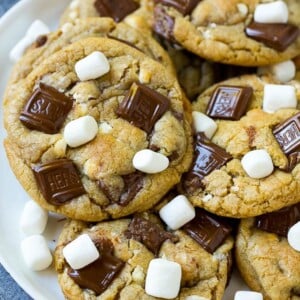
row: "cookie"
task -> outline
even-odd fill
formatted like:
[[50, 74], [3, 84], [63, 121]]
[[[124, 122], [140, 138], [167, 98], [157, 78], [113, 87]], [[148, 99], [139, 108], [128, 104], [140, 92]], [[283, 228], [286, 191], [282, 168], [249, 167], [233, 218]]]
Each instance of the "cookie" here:
[[172, 63], [168, 55], [150, 35], [142, 33], [123, 23], [116, 23], [110, 18], [91, 18], [87, 19], [79, 19], [64, 25], [59, 30], [44, 36], [39, 37], [35, 43], [28, 49], [26, 53], [14, 67], [10, 79], [10, 83], [15, 83], [24, 78], [47, 57], [74, 42], [87, 37], [107, 37], [114, 38], [135, 47], [150, 57], [161, 63], [168, 68], [170, 72], [174, 72]]
[[[190, 118], [183, 95], [175, 78], [161, 65], [134, 48], [112, 39], [102, 38], [87, 38], [79, 41], [57, 52], [44, 61], [30, 73], [27, 77], [12, 88], [8, 87], [4, 101], [4, 116], [7, 135], [5, 146], [10, 164], [16, 176], [30, 196], [46, 209], [63, 214], [71, 218], [92, 221], [100, 220], [111, 217], [116, 218], [138, 211], [143, 211], [151, 207], [180, 180], [181, 174], [189, 168], [192, 157]], [[96, 79], [85, 78], [91, 75]]]
[[[260, 292], [264, 295], [264, 299], [269, 300], [294, 299], [299, 299], [300, 295], [300, 270], [298, 262], [300, 258], [300, 253], [295, 250], [290, 246], [286, 237], [287, 228], [295, 222], [295, 216], [292, 211], [297, 212], [299, 219], [299, 204], [291, 208], [282, 210], [277, 213], [271, 213], [266, 216], [256, 219], [255, 218], [242, 220], [239, 229], [236, 241], [236, 258], [239, 269], [242, 276], [251, 289]], [[279, 230], [280, 235], [275, 233], [271, 233], [263, 230], [264, 229], [275, 231]], [[256, 226], [261, 223], [264, 225], [261, 229]], [[284, 228], [287, 224], [289, 226]]]
[[[259, 23], [254, 21], [254, 15], [261, 1], [253, 0], [242, 1], [237, 0], [229, 1], [216, 0], [192, 1], [182, 1], [179, 3], [175, 1], [161, 0], [155, 0], [156, 4], [154, 11], [154, 30], [160, 35], [171, 42], [177, 44], [190, 51], [206, 59], [229, 64], [233, 64], [243, 66], [255, 66], [271, 64], [289, 59], [299, 55], [300, 43], [299, 32], [300, 8], [300, 3], [296, 0], [288, 0], [284, 1], [288, 20], [281, 20], [281, 24]], [[282, 8], [270, 8], [267, 6], [264, 13], [271, 10], [275, 14], [278, 9], [278, 15], [283, 15]]]
[[[298, 125], [299, 111], [299, 83], [294, 80], [280, 86], [272, 77], [252, 75], [244, 75], [244, 76], [228, 80], [213, 86], [203, 93], [193, 105], [193, 112], [207, 114], [209, 120], [199, 121], [200, 129], [195, 122], [195, 134], [194, 161], [190, 170], [183, 177], [181, 188], [188, 196], [193, 205], [202, 207], [215, 214], [237, 218], [256, 216], [268, 212], [274, 211], [299, 201], [300, 182], [299, 177], [300, 167], [298, 157], [299, 138], [300, 134]], [[287, 101], [289, 91], [294, 105], [288, 104], [286, 108], [277, 107], [274, 112], [265, 112], [269, 101], [278, 98], [279, 104]], [[205, 136], [205, 128], [201, 127], [204, 123], [209, 126]], [[261, 177], [254, 172], [264, 172], [269, 171]], [[261, 166], [254, 165], [261, 159], [262, 154]], [[281, 95], [283, 89], [288, 92]], [[265, 87], [269, 84], [276, 84], [269, 85], [267, 91]], [[253, 150], [264, 150], [258, 152]], [[250, 157], [254, 154], [254, 158]]]
[[[66, 298], [71, 299], [96, 299], [100, 297], [114, 299], [118, 297], [122, 299], [163, 299], [149, 296], [145, 290], [145, 285], [150, 261], [161, 258], [160, 262], [170, 261], [179, 264], [182, 272], [178, 296], [171, 299], [186, 299], [190, 296], [205, 297], [202, 299], [222, 299], [231, 262], [231, 249], [233, 245], [233, 240], [229, 235], [225, 240], [212, 254], [208, 252], [193, 239], [182, 229], [171, 232], [167, 232], [160, 221], [155, 215], [148, 214], [136, 215], [133, 219], [124, 219], [89, 225], [85, 223], [76, 221], [69, 221], [64, 228], [59, 239], [55, 252], [55, 266], [58, 273], [58, 280]], [[97, 261], [80, 270], [75, 270], [67, 264], [62, 252], [66, 245], [82, 234], [88, 234], [98, 247], [101, 257], [103, 257], [102, 263]], [[96, 266], [112, 266], [103, 261], [108, 258], [102, 249], [101, 244], [110, 244], [110, 256], [121, 265], [120, 269], [112, 275], [103, 274]], [[96, 277], [101, 282], [99, 276], [109, 278], [105, 285], [97, 283]], [[96, 291], [95, 285], [101, 288]]]

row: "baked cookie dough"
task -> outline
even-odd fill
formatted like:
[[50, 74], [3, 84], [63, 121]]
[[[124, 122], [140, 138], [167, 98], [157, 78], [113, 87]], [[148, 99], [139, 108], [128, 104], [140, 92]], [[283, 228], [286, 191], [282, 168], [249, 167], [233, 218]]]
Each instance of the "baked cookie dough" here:
[[[266, 84], [279, 84], [272, 77], [252, 75], [245, 75], [215, 85], [199, 96], [197, 101], [193, 103], [193, 111], [207, 113], [215, 122], [217, 126], [216, 131], [210, 140], [201, 133], [196, 133], [194, 162], [189, 172], [183, 176], [182, 188], [187, 194], [193, 205], [201, 207], [215, 214], [237, 218], [256, 216], [268, 212], [274, 211], [299, 201], [300, 183], [299, 179], [300, 166], [298, 158], [299, 127], [298, 123], [299, 113], [300, 88], [298, 82], [293, 80], [285, 84], [290, 90], [295, 91], [296, 108], [283, 108], [271, 113], [263, 111], [264, 88]], [[271, 174], [262, 178], [250, 177], [242, 165], [241, 159], [252, 150], [266, 150], [271, 158], [274, 168]]]
[[[289, 59], [299, 55], [300, 47], [299, 27], [300, 23], [300, 3], [296, 0], [285, 0], [289, 12], [288, 19], [288, 23], [278, 24], [272, 24], [252, 23], [255, 10], [258, 5], [265, 1], [251, 0], [246, 0], [242, 1], [238, 0], [225, 1], [221, 0], [183, 1], [155, 0], [156, 4], [154, 11], [154, 30], [159, 34], [173, 43], [176, 43], [188, 50], [206, 59], [229, 64], [234, 64], [244, 66], [255, 66], [271, 64]], [[247, 35], [246, 30], [250, 28], [262, 39], [259, 41], [254, 39]], [[282, 47], [287, 41], [291, 42], [288, 46]], [[280, 45], [272, 45], [278, 40]], [[264, 39], [264, 43], [260, 41]]]
[[[145, 281], [150, 261], [156, 258], [161, 258], [178, 263], [182, 270], [181, 285], [179, 293], [176, 299], [189, 299], [189, 296], [197, 296], [203, 299], [212, 299], [221, 300], [223, 295], [231, 263], [231, 249], [233, 245], [233, 239], [229, 236], [213, 253], [209, 253], [184, 231], [180, 229], [172, 232], [166, 232], [160, 220], [156, 216], [145, 213], [136, 216], [132, 219], [125, 219], [99, 223], [90, 225], [86, 223], [75, 221], [69, 221], [64, 228], [59, 239], [55, 252], [55, 266], [58, 273], [58, 280], [65, 296], [69, 299], [113, 299], [117, 298], [124, 299], [163, 299], [150, 296], [145, 291]], [[69, 243], [82, 234], [88, 234], [97, 246], [105, 241], [111, 245], [110, 255], [119, 260], [122, 265], [119, 271], [108, 283], [105, 288], [100, 284], [96, 282], [102, 289], [97, 292], [89, 287], [96, 283], [83, 278], [81, 270], [73, 270], [66, 262], [63, 255], [63, 248]], [[95, 263], [92, 263], [82, 270], [84, 274], [89, 274], [89, 278], [94, 281], [101, 280], [97, 274], [99, 270]], [[96, 262], [101, 270], [101, 262]], [[90, 270], [94, 270], [91, 276]], [[88, 282], [88, 286], [82, 282]]]
[[[180, 88], [175, 78], [161, 65], [134, 48], [112, 39], [102, 38], [88, 38], [79, 41], [57, 52], [44, 61], [14, 88], [8, 87], [4, 101], [4, 116], [7, 135], [5, 146], [10, 164], [16, 176], [30, 196], [46, 209], [63, 214], [71, 218], [90, 221], [97, 221], [111, 217], [116, 218], [150, 208], [180, 180], [181, 174], [188, 169], [192, 158], [192, 147], [189, 111]], [[106, 60], [110, 68], [106, 74], [91, 80], [80, 80], [78, 71], [75, 72], [75, 65], [96, 52], [102, 62]], [[73, 121], [86, 116], [96, 127], [90, 125], [94, 134], [85, 145], [74, 145], [72, 139], [67, 142], [65, 128]], [[165, 169], [144, 173], [143, 169], [136, 169], [133, 164], [133, 159], [138, 152], [149, 149], [153, 158], [163, 160]], [[78, 140], [82, 124], [80, 120], [70, 133]], [[84, 67], [84, 72], [89, 73], [89, 67]], [[86, 129], [83, 138], [90, 132]]]
[[[251, 289], [260, 292], [264, 295], [264, 299], [269, 300], [276, 300], [291, 299], [295, 300], [300, 298], [300, 269], [299, 265], [300, 253], [293, 249], [289, 244], [286, 237], [264, 231], [256, 227], [256, 221], [253, 217], [252, 219], [246, 219], [241, 221], [238, 234], [236, 240], [235, 252], [238, 267], [242, 276]], [[270, 224], [273, 224], [287, 221], [282, 215], [280, 219], [273, 219]]]

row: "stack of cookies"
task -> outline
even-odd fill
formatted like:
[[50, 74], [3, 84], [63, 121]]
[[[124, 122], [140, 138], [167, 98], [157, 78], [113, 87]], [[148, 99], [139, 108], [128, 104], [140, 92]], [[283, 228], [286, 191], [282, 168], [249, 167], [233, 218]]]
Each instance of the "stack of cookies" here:
[[52, 257], [42, 236], [47, 211], [61, 214], [68, 219], [57, 243], [54, 258], [59, 283], [66, 299], [152, 299], [221, 300], [230, 278], [233, 261], [252, 291], [237, 292], [234, 300], [261, 299], [300, 299], [300, 268], [297, 263], [300, 259], [300, 127], [300, 59], [300, 2], [296, 0], [201, 0], [73, 0], [62, 16], [59, 29], [51, 33], [41, 21], [36, 21], [9, 55], [16, 61], [4, 96], [4, 118], [7, 135], [4, 143], [10, 165], [16, 176], [33, 200], [23, 213], [22, 226], [31, 236], [21, 243], [25, 262], [34, 270], [46, 269], [52, 262]]

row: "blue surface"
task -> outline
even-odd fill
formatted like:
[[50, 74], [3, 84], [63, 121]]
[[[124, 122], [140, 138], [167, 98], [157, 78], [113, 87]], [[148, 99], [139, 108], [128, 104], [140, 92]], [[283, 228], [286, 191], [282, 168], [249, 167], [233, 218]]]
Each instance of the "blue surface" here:
[[[27, 295], [17, 284], [0, 264], [0, 300], [31, 300], [32, 298]], [[0, 0], [0, 16], [2, 16], [11, 6], [15, 4], [19, 0]]]

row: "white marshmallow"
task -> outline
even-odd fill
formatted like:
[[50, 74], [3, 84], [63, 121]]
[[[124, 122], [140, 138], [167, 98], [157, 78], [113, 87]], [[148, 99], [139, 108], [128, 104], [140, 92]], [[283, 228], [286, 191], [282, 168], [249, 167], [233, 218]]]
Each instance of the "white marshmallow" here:
[[253, 178], [258, 179], [263, 178], [268, 176], [272, 173], [274, 168], [272, 160], [269, 154], [266, 150], [254, 150], [249, 152], [242, 158], [241, 162], [242, 166], [248, 175], [249, 176]]
[[95, 138], [98, 132], [98, 125], [96, 121], [93, 117], [89, 116], [84, 116], [72, 121], [67, 124], [64, 130], [64, 138], [67, 144], [71, 147], [77, 147], [87, 143]]
[[263, 300], [263, 295], [261, 293], [250, 291], [237, 291], [235, 294], [234, 300]]
[[75, 70], [78, 77], [81, 81], [85, 81], [98, 78], [107, 73], [110, 71], [110, 66], [108, 61], [106, 57], [102, 52], [96, 51], [89, 55], [79, 61], [75, 64]]
[[21, 243], [21, 249], [24, 260], [26, 264], [31, 270], [38, 271], [44, 270], [50, 266], [52, 262], [52, 256], [45, 239], [42, 235], [32, 235], [32, 236], [25, 238]]
[[152, 174], [161, 172], [168, 168], [169, 164], [169, 159], [165, 156], [161, 154], [148, 149], [144, 149], [136, 153], [133, 159], [133, 164], [134, 168], [143, 172], [146, 173]]
[[39, 234], [43, 233], [45, 229], [48, 219], [48, 212], [33, 201], [28, 201], [25, 205], [22, 212], [20, 222], [21, 231], [28, 235]]
[[296, 108], [297, 104], [297, 100], [296, 91], [295, 87], [287, 85], [266, 84], [264, 87], [263, 108], [264, 111], [269, 113], [273, 113], [278, 110], [284, 108]]
[[173, 199], [167, 204], [160, 209], [159, 214], [162, 220], [173, 230], [175, 230], [181, 227], [185, 224], [192, 220], [195, 216], [195, 209], [189, 201], [184, 195], [179, 195]]
[[269, 3], [259, 4], [257, 5], [254, 14], [254, 19], [256, 22], [263, 23], [287, 23], [288, 21], [289, 13], [288, 8], [285, 2], [281, 1], [276, 1]]
[[289, 60], [270, 66], [271, 70], [272, 73], [277, 80], [281, 82], [287, 82], [295, 78], [296, 72], [296, 68], [295, 63], [291, 60]]
[[181, 276], [181, 267], [178, 263], [159, 258], [153, 259], [150, 262], [147, 273], [145, 286], [145, 290], [147, 294], [155, 297], [160, 297], [166, 299], [172, 299], [177, 297], [180, 288]]
[[296, 250], [296, 251], [300, 251], [300, 222], [298, 222], [295, 224], [289, 229], [287, 237], [288, 242], [292, 248]]
[[13, 48], [10, 52], [9, 55], [11, 61], [13, 62], [17, 62], [22, 56], [27, 48], [41, 35], [48, 34], [50, 31], [48, 27], [41, 21], [39, 20], [35, 20], [28, 29], [25, 35]]
[[63, 248], [63, 254], [66, 260], [72, 268], [76, 270], [84, 267], [90, 264], [96, 260], [100, 257], [100, 255], [95, 245], [92, 240], [89, 236], [88, 234], [82, 234]]
[[207, 138], [211, 139], [217, 129], [217, 125], [215, 121], [206, 115], [200, 112], [194, 111], [192, 113], [194, 128], [196, 132], [204, 132], [204, 133], [207, 137]]

